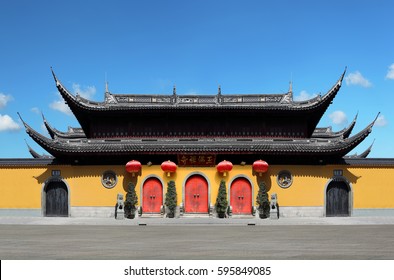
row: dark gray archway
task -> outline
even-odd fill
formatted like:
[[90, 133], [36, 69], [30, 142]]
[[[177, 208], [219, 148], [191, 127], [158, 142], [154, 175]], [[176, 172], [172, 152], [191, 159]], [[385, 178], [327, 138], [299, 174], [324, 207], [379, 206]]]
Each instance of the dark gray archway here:
[[350, 189], [349, 185], [343, 180], [332, 180], [328, 185], [326, 189], [326, 217], [341, 216], [350, 216], [350, 206], [351, 204]]
[[52, 180], [47, 183], [44, 189], [44, 197], [45, 201], [44, 216], [53, 217], [55, 216], [60, 217], [69, 217], [69, 203], [68, 199], [69, 199], [68, 189], [66, 185], [63, 181], [59, 180]]

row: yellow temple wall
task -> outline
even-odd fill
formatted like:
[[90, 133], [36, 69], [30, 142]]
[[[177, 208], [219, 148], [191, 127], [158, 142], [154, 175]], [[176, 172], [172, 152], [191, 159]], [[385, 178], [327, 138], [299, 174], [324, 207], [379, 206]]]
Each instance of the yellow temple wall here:
[[0, 208], [41, 208], [41, 186], [33, 176], [44, 173], [47, 168], [23, 167], [0, 167], [0, 176], [1, 180], [0, 185]]
[[[69, 190], [70, 207], [114, 207], [116, 203], [116, 197], [118, 193], [126, 194], [127, 184], [131, 181], [136, 182], [136, 192], [140, 200], [143, 181], [151, 176], [157, 177], [163, 184], [165, 194], [168, 181], [174, 180], [176, 185], [178, 198], [178, 206], [182, 201], [183, 187], [187, 178], [193, 174], [202, 174], [207, 180], [210, 187], [210, 203], [214, 205], [221, 179], [225, 179], [228, 190], [231, 181], [238, 176], [245, 176], [252, 184], [253, 193], [252, 202], [254, 206], [258, 188], [258, 183], [262, 180], [266, 183], [269, 194], [276, 193], [280, 207], [325, 207], [325, 190], [328, 184], [333, 177], [334, 170], [342, 170], [343, 176], [350, 185], [353, 199], [352, 205], [353, 209], [394, 209], [394, 167], [353, 166], [337, 165], [308, 165], [304, 166], [296, 165], [273, 165], [269, 167], [269, 171], [261, 176], [253, 173], [250, 165], [234, 165], [233, 169], [225, 176], [217, 172], [215, 167], [178, 167], [177, 171], [168, 177], [158, 165], [143, 166], [140, 175], [135, 177], [125, 171], [124, 166], [117, 165], [111, 166], [87, 166], [53, 165], [49, 166], [32, 167], [20, 166], [0, 167], [0, 209], [42, 209], [42, 193], [46, 182], [52, 175], [52, 170], [60, 170], [60, 177], [66, 184]], [[101, 176], [106, 170], [111, 170], [116, 173], [118, 180], [116, 186], [112, 188], [106, 188], [102, 185]], [[277, 183], [277, 175], [282, 170], [287, 170], [293, 175], [293, 182], [289, 188], [282, 188]]]

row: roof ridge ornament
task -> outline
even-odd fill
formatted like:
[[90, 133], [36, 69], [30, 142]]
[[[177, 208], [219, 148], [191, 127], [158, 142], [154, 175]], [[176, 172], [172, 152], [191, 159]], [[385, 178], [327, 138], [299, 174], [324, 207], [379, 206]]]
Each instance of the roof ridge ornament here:
[[173, 93], [171, 98], [170, 99], [171, 104], [175, 104], [178, 103], [178, 98], [176, 92], [176, 85], [174, 82], [173, 89]]
[[291, 79], [289, 87], [289, 92], [290, 100], [293, 101], [293, 80]]
[[288, 104], [293, 103], [293, 96], [292, 81], [292, 77], [289, 83], [289, 89], [287, 93], [283, 97], [280, 101], [281, 104]]
[[215, 103], [218, 104], [222, 104], [223, 100], [223, 99], [221, 91], [221, 86], [219, 83], [218, 88], [218, 93], [215, 99]]
[[118, 102], [116, 98], [109, 92], [105, 92], [105, 103], [110, 104], [117, 104]]
[[108, 83], [109, 85], [107, 77], [107, 72], [105, 72], [105, 93], [109, 93], [109, 90]]
[[105, 86], [105, 93], [109, 93], [109, 84], [107, 80], [106, 79]]

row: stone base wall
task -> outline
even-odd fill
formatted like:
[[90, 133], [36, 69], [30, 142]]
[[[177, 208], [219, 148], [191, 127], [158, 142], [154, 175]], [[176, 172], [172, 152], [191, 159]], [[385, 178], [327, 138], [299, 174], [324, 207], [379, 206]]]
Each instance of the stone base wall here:
[[115, 206], [113, 207], [71, 207], [71, 212], [70, 216], [73, 217], [95, 217], [106, 218], [106, 217], [110, 218], [114, 218], [115, 216]]
[[4, 209], [0, 209], [0, 216], [9, 217], [40, 217], [42, 216], [42, 212], [41, 209], [6, 209], [2, 208]]
[[[70, 217], [86, 217], [109, 218], [115, 218], [115, 207], [71, 207]], [[324, 207], [279, 207], [280, 218], [305, 217], [324, 217]], [[375, 209], [367, 208], [365, 209], [353, 209], [351, 216], [358, 217], [370, 217], [374, 216], [387, 217], [394, 216], [394, 208], [385, 208]], [[7, 217], [41, 217], [42, 213], [41, 209], [0, 209], [0, 216]], [[186, 217], [193, 217], [199, 215], [187, 214], [180, 215], [180, 210], [178, 206], [177, 208], [175, 217], [179, 218]], [[209, 217], [209, 213], [203, 216]], [[256, 213], [256, 218], [258, 218], [258, 213]], [[233, 216], [233, 218], [237, 218], [239, 216]], [[138, 213], [135, 217], [138, 218]], [[149, 216], [147, 213], [145, 216]]]
[[280, 217], [285, 217], [283, 218], [290, 217], [323, 217], [324, 215], [324, 208], [322, 207], [283, 207], [279, 206], [279, 209], [278, 207]]
[[353, 214], [352, 216], [362, 217], [375, 216], [383, 216], [381, 217], [388, 216], [394, 216], [394, 209], [390, 208], [378, 208], [374, 209], [353, 209]]

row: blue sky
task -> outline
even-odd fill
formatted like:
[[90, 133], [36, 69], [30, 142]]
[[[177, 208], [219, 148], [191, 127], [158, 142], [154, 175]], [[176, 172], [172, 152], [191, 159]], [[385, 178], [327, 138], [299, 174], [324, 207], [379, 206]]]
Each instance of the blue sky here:
[[45, 135], [41, 112], [54, 128], [65, 131], [68, 126], [79, 126], [58, 95], [50, 70], [51, 66], [65, 87], [92, 100], [103, 101], [106, 79], [112, 93], [137, 93], [170, 94], [175, 83], [179, 94], [217, 94], [217, 86], [221, 84], [222, 94], [262, 93], [282, 93], [287, 91], [292, 79], [295, 99], [304, 99], [329, 90], [347, 66], [347, 72], [340, 92], [319, 123], [319, 127], [332, 126], [334, 131], [346, 127], [358, 112], [358, 120], [353, 134], [364, 128], [381, 112], [372, 134], [351, 153], [361, 153], [376, 139], [370, 157], [394, 157], [394, 113], [394, 70], [393, 1], [337, 0], [323, 1], [262, 1], [231, 1], [227, 0], [171, 1], [91, 1], [43, 1], [0, 1], [0, 158], [19, 158], [30, 157], [25, 141], [39, 153], [45, 153], [25, 132], [16, 112], [34, 128]]

